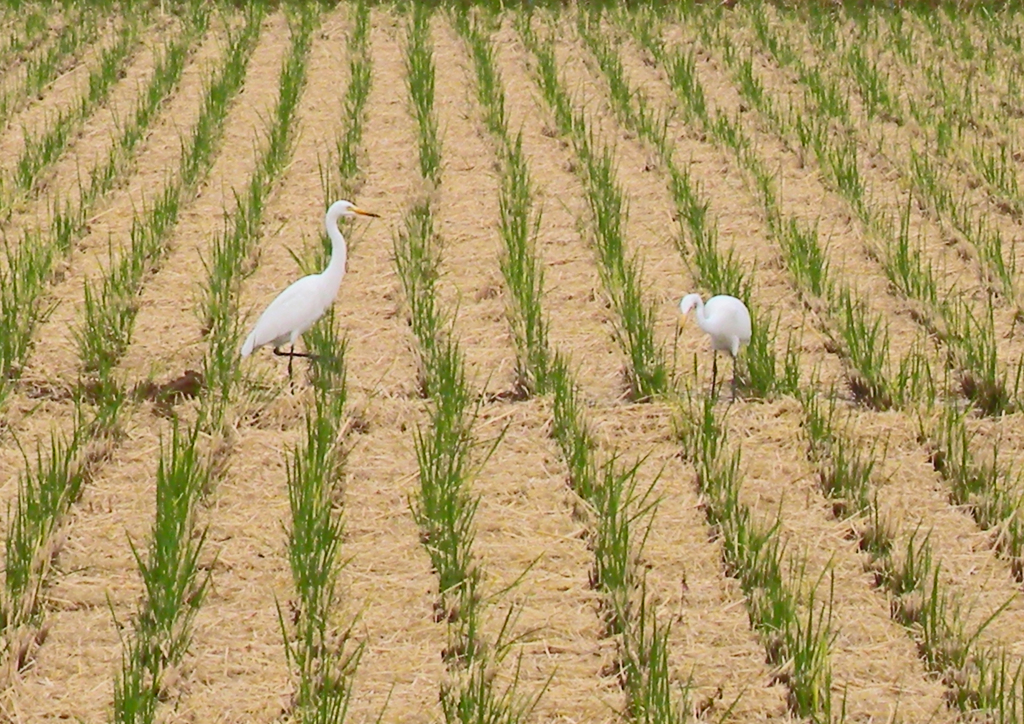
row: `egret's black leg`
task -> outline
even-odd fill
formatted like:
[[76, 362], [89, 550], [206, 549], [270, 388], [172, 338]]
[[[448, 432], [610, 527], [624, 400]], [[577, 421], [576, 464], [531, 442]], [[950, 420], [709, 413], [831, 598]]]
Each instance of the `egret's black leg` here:
[[331, 355], [318, 355], [308, 352], [303, 352], [295, 351], [293, 343], [288, 351], [284, 351], [278, 346], [273, 348], [274, 355], [288, 357], [288, 369], [289, 379], [293, 380], [293, 363], [295, 357], [305, 358], [315, 362], [322, 360], [336, 361], [335, 357]]
[[273, 349], [275, 355], [285, 357], [297, 357], [313, 359], [317, 359], [319, 356], [306, 352], [302, 352], [294, 351], [294, 347], [292, 346], [289, 352], [282, 351], [278, 346]]
[[293, 358], [298, 357], [307, 358], [315, 361], [319, 358], [317, 356], [307, 352], [296, 352], [294, 349], [294, 344], [292, 344], [288, 352], [282, 351], [280, 347], [274, 347], [273, 351], [276, 356], [288, 357], [288, 366], [289, 378], [291, 379], [293, 375]]
[[717, 396], [716, 388], [717, 376], [717, 351], [713, 351], [713, 368], [712, 391], [712, 395]]

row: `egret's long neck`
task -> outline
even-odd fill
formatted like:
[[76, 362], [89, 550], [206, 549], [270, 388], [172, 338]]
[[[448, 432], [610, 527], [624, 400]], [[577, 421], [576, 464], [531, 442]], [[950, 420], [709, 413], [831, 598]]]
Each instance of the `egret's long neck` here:
[[339, 216], [329, 214], [325, 221], [326, 230], [332, 242], [332, 253], [329, 265], [323, 273], [324, 277], [336, 280], [339, 284], [346, 270], [347, 252], [347, 244], [338, 226]]
[[707, 331], [707, 319], [703, 300], [698, 298], [696, 301], [696, 305], [695, 314], [698, 324], [702, 330]]

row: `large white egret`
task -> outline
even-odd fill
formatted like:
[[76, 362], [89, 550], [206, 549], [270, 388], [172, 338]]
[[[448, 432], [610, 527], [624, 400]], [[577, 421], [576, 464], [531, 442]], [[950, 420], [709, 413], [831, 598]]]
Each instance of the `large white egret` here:
[[[346, 270], [347, 246], [338, 224], [340, 218], [361, 216], [376, 217], [380, 215], [359, 208], [349, 201], [341, 200], [333, 203], [325, 214], [325, 227], [332, 244], [332, 254], [328, 266], [322, 273], [308, 275], [291, 284], [275, 298], [261, 315], [239, 351], [243, 359], [264, 345], [271, 344], [275, 355], [288, 357], [288, 371], [291, 378], [294, 357], [312, 357], [309, 353], [298, 353], [293, 350], [296, 340], [316, 322], [333, 303]], [[280, 347], [286, 343], [290, 345], [289, 351], [283, 352]]]
[[696, 319], [701, 329], [709, 335], [713, 352], [713, 371], [712, 390], [714, 390], [717, 376], [717, 351], [726, 351], [732, 356], [734, 369], [733, 382], [734, 397], [736, 383], [735, 360], [742, 346], [750, 342], [752, 330], [749, 311], [744, 303], [736, 297], [725, 295], [712, 296], [705, 304], [699, 294], [688, 294], [682, 298], [679, 307], [684, 318], [696, 305]]

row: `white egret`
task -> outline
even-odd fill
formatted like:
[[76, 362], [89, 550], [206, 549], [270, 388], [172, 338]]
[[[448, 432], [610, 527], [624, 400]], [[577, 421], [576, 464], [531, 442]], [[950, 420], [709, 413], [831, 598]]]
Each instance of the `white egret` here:
[[711, 297], [705, 304], [699, 294], [688, 294], [680, 301], [680, 311], [685, 316], [696, 305], [696, 317], [699, 327], [710, 336], [713, 353], [713, 371], [712, 390], [714, 390], [717, 376], [717, 351], [728, 351], [733, 359], [734, 370], [733, 381], [734, 397], [736, 383], [735, 360], [742, 346], [750, 342], [752, 330], [749, 311], [744, 303], [735, 297], [727, 295], [718, 295]]
[[[312, 357], [309, 353], [298, 353], [293, 350], [296, 340], [316, 322], [333, 303], [346, 270], [347, 246], [338, 224], [340, 218], [360, 216], [375, 217], [379, 215], [359, 208], [350, 202], [344, 200], [334, 202], [327, 211], [325, 217], [325, 227], [332, 244], [332, 254], [328, 266], [322, 273], [308, 275], [294, 282], [278, 295], [262, 313], [240, 350], [240, 354], [243, 359], [264, 345], [272, 344], [275, 355], [288, 357], [288, 371], [291, 378], [293, 357]], [[289, 352], [281, 351], [281, 345], [290, 344]]]

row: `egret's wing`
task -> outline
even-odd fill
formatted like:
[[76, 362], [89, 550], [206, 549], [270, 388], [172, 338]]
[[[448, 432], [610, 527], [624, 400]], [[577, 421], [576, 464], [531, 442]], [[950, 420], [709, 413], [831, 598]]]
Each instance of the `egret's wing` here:
[[739, 316], [737, 323], [739, 329], [738, 336], [742, 343], [745, 344], [749, 343], [752, 335], [751, 319], [750, 318], [749, 313], [744, 313]]
[[310, 275], [296, 281], [279, 294], [260, 316], [240, 352], [243, 358], [260, 347], [269, 343], [282, 344], [289, 339], [296, 330], [300, 333], [309, 328], [326, 310], [317, 282], [320, 275]]

